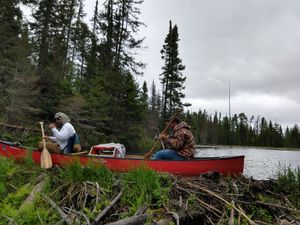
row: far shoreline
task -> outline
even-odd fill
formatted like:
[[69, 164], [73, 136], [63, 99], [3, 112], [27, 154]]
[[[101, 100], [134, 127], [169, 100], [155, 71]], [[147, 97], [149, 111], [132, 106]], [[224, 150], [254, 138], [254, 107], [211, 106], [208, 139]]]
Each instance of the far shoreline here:
[[270, 150], [283, 151], [300, 151], [300, 149], [298, 148], [280, 147], [272, 147], [254, 146], [241, 146], [233, 145], [235, 146], [223, 145], [202, 145], [198, 144], [194, 146], [196, 147], [194, 148], [199, 149], [210, 149], [210, 148], [218, 150], [216, 149], [247, 149], [251, 148], [256, 149]]

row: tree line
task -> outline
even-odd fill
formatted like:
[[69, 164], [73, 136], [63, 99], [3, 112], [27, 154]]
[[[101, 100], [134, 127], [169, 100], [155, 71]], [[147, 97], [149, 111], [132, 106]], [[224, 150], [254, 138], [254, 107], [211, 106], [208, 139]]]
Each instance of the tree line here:
[[299, 128], [296, 124], [291, 128], [287, 127], [283, 132], [282, 125], [268, 121], [264, 117], [258, 116], [256, 118], [252, 115], [249, 119], [245, 114], [246, 113], [235, 114], [231, 117], [226, 116], [222, 117], [221, 113], [216, 112], [212, 115], [207, 113], [206, 110], [199, 110], [199, 112], [186, 112], [185, 117], [186, 121], [190, 123], [195, 135], [196, 143], [216, 145], [229, 145], [248, 146], [279, 147], [287, 147], [300, 148], [300, 132]]
[[[94, 144], [105, 142], [120, 142], [130, 147], [146, 146], [164, 125], [164, 120], [172, 115], [177, 110], [192, 126], [198, 143], [209, 144], [240, 144], [282, 146], [299, 146], [299, 131], [297, 126], [282, 133], [276, 124], [264, 124], [258, 131], [245, 121], [241, 122], [240, 115], [229, 119], [207, 115], [206, 111], [195, 113], [185, 112], [183, 107], [191, 105], [183, 102], [184, 96], [184, 84], [186, 77], [183, 73], [185, 68], [179, 54], [178, 48], [179, 40], [178, 27], [169, 20], [169, 26], [161, 52], [161, 58], [163, 62], [162, 72], [159, 76], [163, 91], [159, 92], [154, 82], [150, 85], [145, 82], [141, 85], [137, 83], [136, 76], [141, 75], [146, 63], [136, 60], [136, 55], [139, 49], [143, 47], [143, 38], [139, 38], [139, 32], [145, 24], [139, 20], [141, 0], [106, 0], [102, 5], [96, 0], [92, 18], [87, 23], [83, 0], [3, 0], [0, 7], [0, 122], [28, 127], [38, 127], [37, 121], [50, 121], [55, 112], [62, 111], [69, 115], [84, 145], [88, 146]], [[30, 15], [28, 20], [21, 9], [21, 5], [30, 9]], [[230, 123], [230, 137], [226, 132]], [[278, 135], [278, 143], [274, 138]]]

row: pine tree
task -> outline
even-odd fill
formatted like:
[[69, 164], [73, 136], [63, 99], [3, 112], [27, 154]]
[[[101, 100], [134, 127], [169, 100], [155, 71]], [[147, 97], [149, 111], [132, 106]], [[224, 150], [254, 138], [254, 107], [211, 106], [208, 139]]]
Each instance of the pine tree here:
[[80, 7], [80, 1], [78, 0], [65, 1], [67, 0], [58, 1], [54, 0], [39, 0], [41, 1], [36, 1], [32, 16], [34, 20], [30, 23], [31, 31], [31, 36], [33, 47], [33, 58], [37, 64], [36, 73], [39, 77], [38, 84], [36, 89], [39, 93], [39, 97], [36, 102], [42, 110], [42, 116], [44, 117], [57, 110], [57, 105], [60, 105], [61, 100], [72, 96], [73, 95], [74, 71], [72, 63], [73, 55], [72, 42], [72, 36], [74, 33], [74, 19], [76, 15], [77, 7]]
[[34, 69], [31, 63], [30, 56], [30, 48], [27, 25], [22, 22], [22, 15], [19, 6], [19, 1], [6, 0], [0, 4], [0, 43], [0, 90], [1, 94], [0, 101], [2, 115], [5, 115], [5, 121], [12, 124], [20, 124], [25, 125], [31, 124], [34, 117], [38, 111], [33, 102], [36, 97], [36, 93], [32, 90], [36, 83], [36, 77], [34, 74]]
[[162, 67], [163, 71], [161, 75], [161, 82], [163, 86], [163, 104], [162, 115], [163, 119], [170, 116], [176, 109], [183, 110], [184, 104], [181, 102], [185, 95], [182, 92], [185, 87], [183, 85], [186, 79], [182, 73], [185, 67], [182, 63], [182, 61], [179, 57], [178, 46], [179, 39], [178, 34], [178, 29], [176, 24], [173, 28], [171, 20], [169, 23], [169, 31], [165, 39], [165, 43], [162, 50], [161, 49], [162, 58], [164, 61], [164, 66]]
[[154, 81], [152, 81], [151, 90], [151, 95], [149, 104], [150, 106], [150, 110], [153, 111], [157, 109], [157, 98], [156, 87]]
[[35, 106], [34, 101], [37, 97], [37, 93], [34, 89], [38, 79], [34, 72], [34, 68], [30, 60], [30, 47], [28, 37], [28, 31], [24, 25], [16, 50], [18, 53], [14, 59], [14, 65], [12, 65], [12, 68], [15, 72], [12, 77], [11, 82], [7, 89], [8, 97], [8, 102], [5, 108], [7, 116], [7, 123], [13, 124], [32, 125], [32, 121], [36, 118], [40, 110]]
[[146, 81], [144, 81], [142, 86], [141, 95], [141, 101], [143, 105], [144, 103], [145, 108], [148, 109], [148, 103], [149, 99], [148, 94], [148, 89]]
[[[92, 52], [95, 56], [96, 61], [88, 63], [89, 72], [92, 70], [96, 80], [100, 81], [104, 92], [107, 97], [107, 106], [109, 118], [106, 122], [105, 130], [104, 131], [110, 142], [119, 138], [127, 136], [131, 145], [135, 141], [139, 138], [139, 134], [132, 138], [129, 133], [130, 129], [142, 127], [143, 116], [148, 104], [143, 104], [143, 100], [140, 95], [138, 86], [134, 82], [133, 75], [138, 74], [138, 68], [143, 67], [142, 63], [136, 61], [134, 57], [134, 51], [140, 48], [142, 43], [143, 39], [136, 39], [136, 34], [143, 23], [139, 22], [138, 17], [140, 12], [138, 6], [144, 1], [122, 0], [107, 0], [104, 4], [104, 9], [100, 10], [95, 8], [95, 13], [93, 18], [94, 26], [93, 33], [97, 38], [92, 46]], [[125, 122], [131, 117], [131, 114], [135, 114], [134, 119], [129, 123]], [[129, 96], [132, 102], [126, 101]], [[99, 67], [94, 66], [99, 64]]]
[[8, 100], [7, 97], [7, 89], [13, 79], [15, 73], [14, 69], [15, 65], [14, 59], [16, 58], [17, 54], [17, 48], [19, 41], [18, 37], [21, 33], [21, 12], [17, 5], [18, 5], [18, 0], [2, 0], [0, 6], [0, 66], [0, 103], [1, 107], [0, 112], [4, 113], [5, 106]]

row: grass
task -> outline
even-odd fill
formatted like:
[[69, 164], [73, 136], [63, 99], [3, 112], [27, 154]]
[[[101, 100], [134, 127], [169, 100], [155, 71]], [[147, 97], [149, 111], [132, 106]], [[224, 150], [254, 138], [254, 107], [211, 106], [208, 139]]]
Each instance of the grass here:
[[288, 196], [288, 198], [298, 209], [300, 206], [300, 200], [299, 202], [300, 196], [300, 167], [293, 169], [290, 166], [286, 167], [281, 167], [277, 175], [276, 187], [275, 188], [276, 190], [281, 192]]
[[145, 167], [141, 167], [137, 169], [124, 175], [124, 177], [122, 178], [124, 190], [124, 194], [122, 198], [122, 204], [129, 209], [129, 213], [124, 216], [132, 215], [141, 207], [155, 204], [155, 206], [159, 208], [168, 204], [171, 187], [171, 182], [167, 175], [159, 174]]
[[88, 181], [97, 182], [108, 189], [111, 189], [114, 177], [114, 174], [110, 171], [104, 166], [91, 163], [84, 167], [82, 167], [79, 161], [76, 161], [76, 162], [66, 166], [61, 170], [59, 175], [62, 180], [65, 180], [71, 182], [81, 182]]

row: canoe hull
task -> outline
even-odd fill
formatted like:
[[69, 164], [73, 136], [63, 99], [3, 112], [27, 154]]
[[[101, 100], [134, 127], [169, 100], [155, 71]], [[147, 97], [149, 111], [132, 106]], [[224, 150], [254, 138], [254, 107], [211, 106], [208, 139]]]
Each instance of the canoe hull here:
[[[157, 172], [166, 172], [178, 175], [187, 176], [198, 176], [199, 174], [206, 173], [210, 171], [216, 171], [224, 175], [239, 175], [243, 173], [244, 161], [244, 156], [224, 157], [213, 157], [182, 161], [170, 160], [146, 160], [134, 158], [115, 158], [91, 156], [86, 155], [80, 156], [76, 156], [60, 154], [51, 154], [52, 161], [53, 165], [63, 166], [79, 160], [81, 165], [85, 165], [90, 162], [104, 165], [105, 166], [112, 171], [117, 172], [127, 172], [141, 166], [145, 166]], [[27, 157], [31, 157], [36, 164], [40, 164], [41, 152], [39, 151], [30, 151], [22, 147], [10, 145], [5, 143], [0, 143], [0, 155], [17, 160], [21, 160]]]

